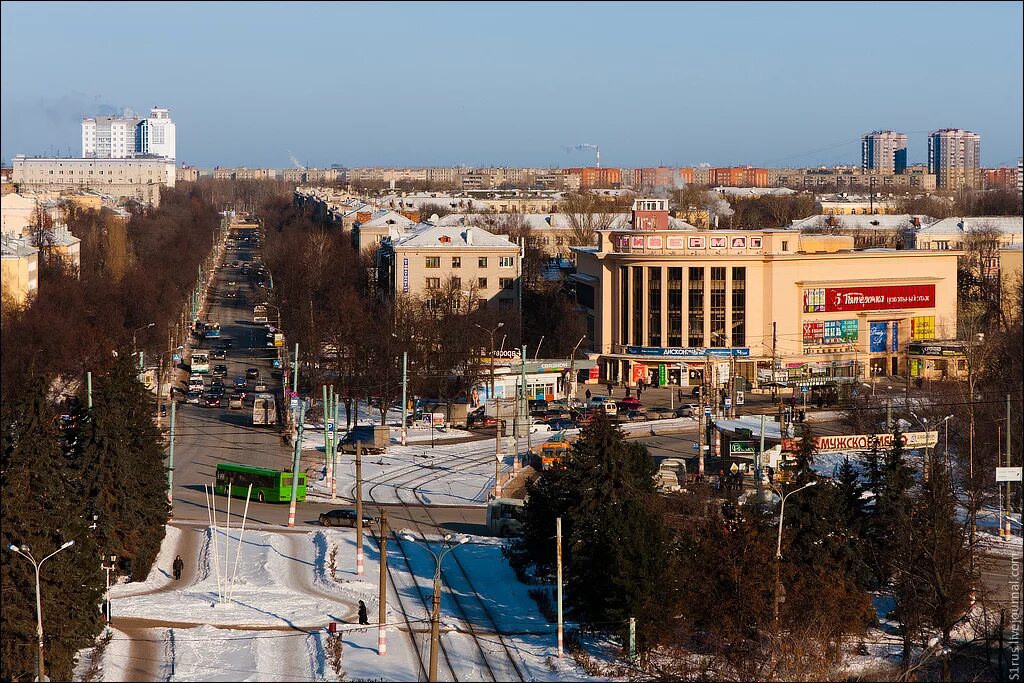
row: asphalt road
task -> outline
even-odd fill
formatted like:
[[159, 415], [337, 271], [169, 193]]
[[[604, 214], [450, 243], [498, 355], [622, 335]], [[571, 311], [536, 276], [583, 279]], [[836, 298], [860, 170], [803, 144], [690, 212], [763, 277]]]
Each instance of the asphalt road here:
[[[293, 449], [285, 443], [283, 432], [275, 427], [252, 426], [251, 398], [240, 411], [179, 403], [176, 409], [173, 508], [174, 521], [208, 521], [207, 500], [203, 484], [214, 485], [217, 464], [225, 462], [288, 470], [293, 466]], [[282, 400], [281, 379], [272, 379], [272, 360], [278, 353], [265, 345], [266, 337], [263, 326], [252, 323], [253, 306], [263, 300], [265, 290], [250, 284], [241, 268], [219, 266], [215, 275], [206, 320], [220, 323], [222, 338], [231, 338], [235, 344], [223, 361], [211, 360], [211, 366], [222, 362], [229, 367], [225, 385], [230, 387], [234, 377], [245, 374], [246, 368], [257, 367], [279, 404]], [[486, 533], [484, 508], [475, 507], [435, 508], [431, 513], [439, 523], [454, 532]], [[287, 527], [289, 504], [250, 502], [247, 524], [256, 526]], [[413, 527], [428, 532], [434, 529], [422, 509], [388, 506], [391, 527]], [[320, 512], [352, 504], [302, 502], [297, 505], [296, 526], [317, 526]], [[230, 239], [223, 261], [257, 262], [259, 255], [252, 243], [238, 243]], [[240, 523], [243, 511], [243, 502], [234, 499], [231, 508], [232, 524]], [[222, 521], [227, 515], [227, 498], [217, 497], [215, 502]], [[299, 467], [308, 471], [313, 465], [313, 454], [307, 453]], [[196, 341], [196, 348], [213, 348], [217, 340]], [[368, 514], [377, 514], [377, 506], [366, 504]], [[271, 306], [268, 310], [272, 321], [275, 311]], [[236, 292], [236, 297], [227, 297], [228, 292]]]

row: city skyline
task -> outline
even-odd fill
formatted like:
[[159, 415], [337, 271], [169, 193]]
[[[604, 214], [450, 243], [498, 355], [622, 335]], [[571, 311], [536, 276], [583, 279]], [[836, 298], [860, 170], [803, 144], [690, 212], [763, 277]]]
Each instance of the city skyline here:
[[[908, 134], [908, 164], [927, 164], [927, 134], [943, 128], [964, 128], [980, 134], [983, 167], [1014, 164], [1022, 149], [1021, 5], [1017, 3], [931, 4], [925, 14], [914, 4], [799, 6], [787, 3], [730, 5], [734, 13], [716, 5], [594, 5], [581, 14], [578, 5], [400, 5], [390, 14], [380, 6], [330, 5], [256, 5], [240, 16], [231, 4], [179, 5], [171, 16], [152, 6], [133, 7], [133, 13], [101, 18], [112, 41], [83, 41], [101, 19], [80, 3], [3, 3], [2, 132], [0, 154], [8, 163], [14, 155], [79, 154], [81, 118], [167, 106], [180, 128], [178, 161], [197, 166], [292, 167], [292, 157], [306, 166], [592, 166], [593, 149], [574, 149], [584, 143], [601, 145], [603, 167], [717, 166], [797, 167], [860, 163], [861, 136], [881, 128]], [[900, 66], [918, 70], [919, 78], [894, 77], [891, 51], [859, 55], [851, 67], [849, 50], [834, 48], [863, 38], [864, 15], [885, 10], [887, 21], [869, 24], [874, 43], [897, 46], [955, 25], [966, 35], [985, 35], [965, 61], [959, 53], [930, 52], [927, 63]], [[49, 39], [89, 58], [90, 69], [75, 71], [60, 50], [42, 54], [28, 49]], [[643, 34], [640, 51], [624, 50], [624, 38]], [[779, 29], [769, 36], [759, 29], [769, 19]], [[33, 54], [31, 68], [25, 69], [23, 54]]]

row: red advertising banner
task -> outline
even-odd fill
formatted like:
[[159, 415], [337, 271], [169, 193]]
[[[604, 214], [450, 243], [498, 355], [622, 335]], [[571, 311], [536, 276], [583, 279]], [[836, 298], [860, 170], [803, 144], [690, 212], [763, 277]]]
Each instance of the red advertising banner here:
[[825, 288], [824, 311], [829, 312], [883, 310], [902, 308], [933, 308], [935, 304], [935, 284], [923, 285], [883, 286], [852, 288]]

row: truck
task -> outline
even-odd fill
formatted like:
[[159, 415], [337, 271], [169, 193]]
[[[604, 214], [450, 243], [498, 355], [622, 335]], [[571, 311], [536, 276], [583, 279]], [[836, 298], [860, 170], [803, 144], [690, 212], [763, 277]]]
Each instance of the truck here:
[[255, 397], [253, 405], [253, 426], [266, 425], [274, 425], [277, 421], [277, 415], [275, 398], [272, 394], [262, 393]]
[[255, 305], [253, 312], [253, 324], [265, 324], [268, 322], [267, 313], [267, 307], [264, 305]]
[[521, 519], [524, 504], [524, 500], [508, 498], [494, 498], [488, 502], [487, 511], [487, 524], [489, 531], [492, 535], [501, 537], [520, 536], [523, 532], [523, 525]]
[[356, 445], [360, 444], [364, 453], [381, 454], [385, 452], [390, 442], [390, 428], [385, 425], [364, 425], [353, 427], [339, 445], [342, 453], [352, 454], [356, 453]]

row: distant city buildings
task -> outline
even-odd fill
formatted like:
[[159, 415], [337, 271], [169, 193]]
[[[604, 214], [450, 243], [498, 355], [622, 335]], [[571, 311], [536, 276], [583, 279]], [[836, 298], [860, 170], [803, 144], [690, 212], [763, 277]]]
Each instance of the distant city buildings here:
[[87, 117], [82, 120], [82, 157], [100, 159], [122, 159], [145, 155], [159, 156], [174, 159], [176, 154], [176, 130], [168, 109], [153, 107], [148, 118], [142, 118], [135, 116], [109, 116]]
[[961, 129], [948, 128], [935, 131], [928, 136], [928, 159], [929, 173], [936, 175], [938, 189], [979, 189], [983, 186], [980, 168], [980, 136], [973, 132]]
[[907, 168], [907, 135], [888, 130], [880, 130], [865, 134], [862, 138], [862, 159], [861, 170], [865, 173], [900, 174]]

